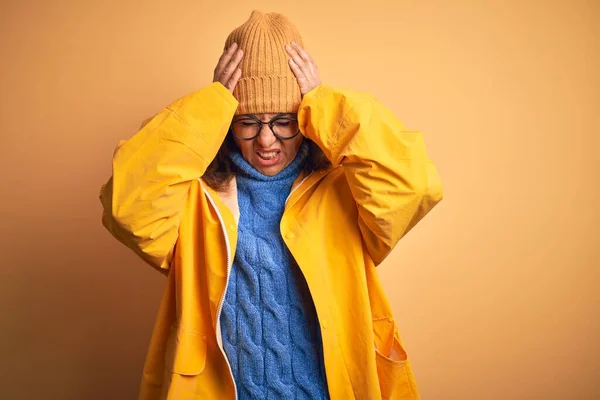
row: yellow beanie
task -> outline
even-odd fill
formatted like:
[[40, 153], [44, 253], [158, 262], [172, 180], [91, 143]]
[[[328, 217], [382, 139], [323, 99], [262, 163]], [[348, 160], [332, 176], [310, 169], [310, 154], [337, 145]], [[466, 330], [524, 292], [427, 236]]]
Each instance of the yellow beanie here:
[[283, 46], [294, 41], [302, 46], [302, 40], [296, 27], [283, 15], [276, 13], [265, 14], [258, 11], [253, 11], [249, 19], [242, 25], [234, 30], [228, 37], [225, 44], [226, 49], [235, 42], [244, 52], [244, 58], [241, 64], [242, 75], [233, 93], [239, 103], [235, 114], [285, 113], [293, 113], [297, 112], [301, 99], [301, 93], [296, 79], [288, 64], [289, 56]]

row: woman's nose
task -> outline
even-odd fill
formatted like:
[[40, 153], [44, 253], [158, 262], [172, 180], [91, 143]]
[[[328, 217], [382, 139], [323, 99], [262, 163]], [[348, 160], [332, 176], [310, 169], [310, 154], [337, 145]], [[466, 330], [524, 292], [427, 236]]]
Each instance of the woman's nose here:
[[271, 145], [273, 145], [277, 139], [274, 135], [269, 126], [265, 124], [265, 125], [262, 126], [260, 133], [257, 139], [262, 148], [268, 149]]

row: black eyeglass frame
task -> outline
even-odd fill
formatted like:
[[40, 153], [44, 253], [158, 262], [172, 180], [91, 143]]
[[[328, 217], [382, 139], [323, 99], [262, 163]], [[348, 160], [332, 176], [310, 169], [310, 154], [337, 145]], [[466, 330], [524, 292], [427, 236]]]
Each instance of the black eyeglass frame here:
[[[287, 120], [297, 122], [299, 121], [284, 114], [279, 114], [269, 121], [264, 122], [252, 115], [248, 115], [242, 118], [233, 121], [230, 131], [232, 134], [234, 136], [240, 140], [247, 141], [253, 140], [260, 135], [263, 125], [268, 125], [271, 131], [276, 138], [283, 141], [290, 140], [296, 137], [300, 133], [300, 129], [293, 135], [289, 137], [283, 137], [279, 135], [275, 132], [273, 127], [275, 123], [279, 120]], [[257, 134], [249, 138], [244, 138], [236, 135], [233, 129], [233, 124], [242, 121], [246, 121], [250, 120], [259, 124], [260, 124], [260, 128], [257, 130]]]

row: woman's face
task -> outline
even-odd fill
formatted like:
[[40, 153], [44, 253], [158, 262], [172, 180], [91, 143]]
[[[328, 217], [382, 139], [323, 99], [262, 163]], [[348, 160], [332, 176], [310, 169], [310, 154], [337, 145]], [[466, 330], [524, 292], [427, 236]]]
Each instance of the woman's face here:
[[[269, 176], [273, 176], [277, 174], [281, 171], [293, 161], [303, 140], [303, 135], [299, 134], [291, 139], [285, 140], [281, 140], [274, 136], [268, 125], [263, 124], [259, 135], [255, 138], [251, 140], [243, 140], [233, 135], [234, 140], [245, 160], [257, 170], [263, 174]], [[290, 118], [297, 119], [297, 114], [276, 114], [268, 113], [266, 114], [253, 114], [253, 116], [264, 122], [270, 121], [277, 116], [281, 116]], [[249, 115], [239, 115], [234, 118], [233, 123], [237, 121]]]

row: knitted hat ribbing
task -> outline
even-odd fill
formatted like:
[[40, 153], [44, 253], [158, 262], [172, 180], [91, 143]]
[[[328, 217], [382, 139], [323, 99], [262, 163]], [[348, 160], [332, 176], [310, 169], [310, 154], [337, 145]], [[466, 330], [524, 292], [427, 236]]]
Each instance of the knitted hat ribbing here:
[[244, 58], [241, 64], [242, 75], [233, 93], [239, 103], [235, 114], [285, 113], [296, 113], [301, 100], [301, 93], [296, 79], [288, 64], [289, 56], [283, 46], [294, 41], [302, 46], [302, 40], [296, 27], [283, 15], [276, 13], [265, 14], [258, 11], [253, 11], [249, 19], [242, 25], [234, 30], [228, 37], [225, 44], [226, 49], [235, 42], [244, 52]]

